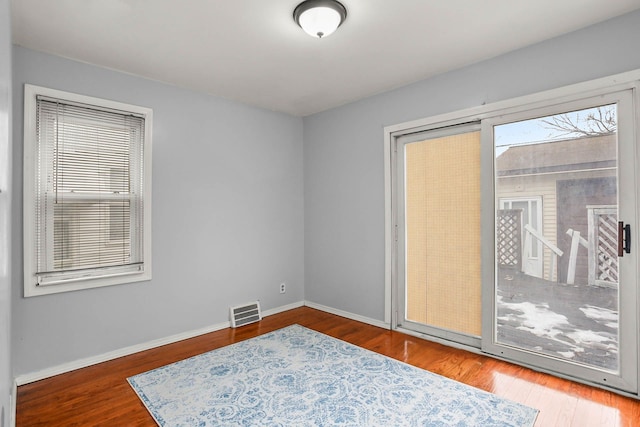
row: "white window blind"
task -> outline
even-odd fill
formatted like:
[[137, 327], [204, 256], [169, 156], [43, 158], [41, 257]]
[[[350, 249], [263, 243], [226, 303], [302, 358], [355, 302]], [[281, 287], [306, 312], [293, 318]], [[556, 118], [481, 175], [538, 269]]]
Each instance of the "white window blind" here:
[[35, 273], [38, 286], [59, 284], [99, 277], [106, 277], [140, 272], [144, 270], [144, 157], [145, 119], [139, 115], [46, 97], [39, 95], [36, 99], [36, 118], [35, 237]]

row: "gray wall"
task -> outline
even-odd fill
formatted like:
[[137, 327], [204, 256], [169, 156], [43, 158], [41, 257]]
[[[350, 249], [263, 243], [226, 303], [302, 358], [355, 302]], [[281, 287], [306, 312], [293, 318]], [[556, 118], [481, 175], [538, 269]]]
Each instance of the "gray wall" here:
[[12, 165], [10, 160], [11, 156], [11, 137], [10, 122], [12, 114], [11, 107], [11, 48], [9, 0], [0, 0], [0, 427], [9, 425], [10, 403], [9, 397], [13, 387], [13, 378], [11, 372], [11, 331], [10, 327], [11, 321], [11, 245], [11, 187], [10, 189]]
[[[265, 310], [304, 299], [377, 320], [384, 320], [384, 238], [383, 127], [639, 68], [640, 11], [610, 21], [355, 103], [301, 119], [258, 109], [119, 73], [15, 47], [13, 67], [13, 183], [12, 302], [14, 375], [24, 374], [151, 340], [226, 321], [228, 305], [260, 299]], [[25, 82], [154, 108], [153, 199], [153, 280], [149, 282], [22, 299], [22, 126], [23, 86]], [[281, 296], [276, 289], [282, 280], [288, 283], [287, 293]], [[0, 371], [8, 365], [7, 357], [0, 355]], [[0, 55], [0, 65], [9, 66], [8, 55]], [[6, 81], [0, 71], [0, 86]]]
[[408, 121], [472, 107], [640, 68], [640, 12], [634, 12], [600, 24], [480, 63], [335, 109], [306, 117], [304, 122], [305, 238], [305, 300], [378, 320], [384, 320], [384, 192], [383, 127]]
[[[304, 300], [303, 228], [302, 119], [259, 109], [65, 59], [15, 47], [13, 62], [14, 137], [13, 174], [15, 198], [13, 202], [14, 230], [22, 231], [22, 162], [23, 84], [27, 83], [154, 108], [152, 202], [153, 280], [145, 282], [28, 298], [22, 298], [22, 234], [15, 231], [13, 238], [13, 355], [15, 375], [30, 373], [80, 359], [227, 321], [229, 306], [260, 299], [263, 311]], [[287, 282], [287, 293], [279, 294], [280, 281]]]

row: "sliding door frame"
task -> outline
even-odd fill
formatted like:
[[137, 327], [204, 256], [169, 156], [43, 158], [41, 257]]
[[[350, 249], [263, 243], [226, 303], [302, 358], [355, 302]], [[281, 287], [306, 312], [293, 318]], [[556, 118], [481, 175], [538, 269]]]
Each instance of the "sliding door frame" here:
[[405, 167], [406, 160], [405, 149], [407, 145], [417, 143], [464, 134], [480, 132], [481, 128], [479, 122], [469, 122], [404, 134], [400, 133], [394, 136], [394, 144], [392, 156], [395, 168], [395, 186], [393, 190], [397, 208], [394, 212], [396, 216], [395, 227], [395, 250], [397, 266], [401, 267], [396, 269], [397, 295], [397, 306], [395, 312], [393, 329], [416, 332], [449, 341], [480, 348], [481, 344], [479, 337], [461, 332], [414, 321], [408, 319], [406, 304], [402, 303], [407, 300], [407, 284], [405, 275], [407, 256], [407, 241], [405, 217], [405, 198], [406, 184], [403, 179], [406, 175]]
[[[488, 184], [483, 190], [481, 203], [482, 207], [483, 242], [487, 260], [491, 257], [491, 262], [483, 265], [483, 313], [482, 348], [483, 352], [552, 372], [560, 373], [574, 379], [610, 387], [638, 394], [638, 339], [637, 332], [638, 314], [637, 253], [638, 219], [637, 193], [628, 198], [630, 203], [622, 203], [623, 195], [635, 191], [624, 184], [636, 182], [637, 158], [637, 135], [635, 131], [633, 98], [637, 96], [637, 86], [619, 90], [608, 90], [595, 96], [583, 97], [534, 109], [514, 112], [507, 111], [483, 121], [482, 134], [482, 171], [491, 172], [492, 177], [483, 174], [483, 184]], [[596, 107], [605, 104], [614, 104], [618, 106], [617, 156], [618, 203], [619, 219], [632, 224], [631, 254], [620, 261], [621, 277], [627, 279], [619, 284], [618, 319], [619, 374], [529, 350], [498, 342], [496, 323], [497, 310], [496, 303], [497, 288], [495, 254], [496, 241], [495, 214], [498, 204], [495, 194], [495, 181], [494, 126], [522, 121], [539, 117]], [[621, 179], [623, 174], [628, 178]]]
[[[398, 230], [396, 182], [397, 176], [395, 145], [399, 136], [496, 118], [507, 113], [516, 113], [570, 102], [591, 97], [604, 95], [623, 90], [633, 89], [635, 148], [640, 145], [639, 133], [640, 119], [640, 97], [638, 89], [640, 85], [640, 69], [629, 72], [533, 94], [521, 97], [385, 127], [384, 132], [385, 210], [385, 322], [391, 325], [392, 329], [398, 329], [398, 312], [404, 308], [399, 307], [398, 258], [397, 234]], [[493, 168], [494, 156], [493, 146], [488, 147], [483, 142], [481, 150], [481, 195], [481, 237], [483, 242], [492, 242], [487, 249], [483, 246], [481, 254], [483, 290], [488, 288], [485, 284], [494, 280], [494, 210], [495, 206], [493, 182], [494, 172]], [[491, 354], [492, 357], [509, 360], [515, 363], [558, 376], [613, 391], [623, 395], [638, 398], [638, 392], [629, 392], [609, 385], [578, 378], [572, 375], [509, 359], [499, 354]], [[459, 342], [448, 337], [442, 338], [428, 334], [408, 331], [412, 334], [475, 352], [481, 351], [477, 346]], [[638, 347], [636, 353], [640, 355], [640, 306], [640, 289], [636, 289], [636, 311], [635, 315]], [[634, 157], [636, 169], [640, 167], [639, 154], [637, 148]], [[640, 202], [640, 184], [633, 191]], [[640, 218], [640, 210], [636, 205], [635, 210], [636, 217]], [[480, 341], [493, 339], [491, 337], [482, 337]], [[631, 255], [638, 258], [637, 249]], [[640, 383], [640, 373], [638, 373], [638, 383]], [[486, 316], [483, 311], [483, 324]]]

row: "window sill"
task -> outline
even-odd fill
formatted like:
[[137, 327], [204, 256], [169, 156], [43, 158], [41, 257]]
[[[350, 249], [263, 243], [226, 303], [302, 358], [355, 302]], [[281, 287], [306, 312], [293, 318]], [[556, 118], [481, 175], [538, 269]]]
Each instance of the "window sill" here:
[[151, 273], [150, 268], [142, 272], [124, 275], [98, 278], [93, 278], [65, 283], [38, 286], [34, 283], [25, 283], [24, 292], [24, 298], [43, 295], [67, 292], [124, 284], [132, 283], [151, 280]]

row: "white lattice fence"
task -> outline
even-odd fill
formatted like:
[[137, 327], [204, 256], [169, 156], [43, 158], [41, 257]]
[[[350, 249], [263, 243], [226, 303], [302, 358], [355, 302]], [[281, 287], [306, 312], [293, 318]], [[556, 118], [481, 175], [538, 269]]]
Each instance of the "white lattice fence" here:
[[497, 211], [496, 233], [497, 235], [497, 260], [500, 267], [514, 268], [521, 269], [522, 263], [522, 209], [503, 209]]
[[604, 286], [616, 286], [619, 280], [618, 273], [618, 263], [617, 244], [618, 240], [617, 223], [617, 209], [614, 207], [588, 207], [589, 221], [589, 284]]

